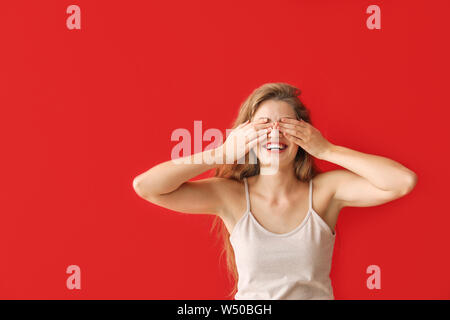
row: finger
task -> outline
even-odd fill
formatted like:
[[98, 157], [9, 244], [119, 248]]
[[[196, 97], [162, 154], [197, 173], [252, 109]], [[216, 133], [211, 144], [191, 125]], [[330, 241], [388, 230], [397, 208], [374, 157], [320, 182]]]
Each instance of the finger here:
[[250, 141], [262, 135], [267, 135], [268, 131], [268, 129], [262, 129], [260, 130], [249, 130], [248, 134], [246, 136], [248, 140], [249, 141]]
[[283, 128], [294, 129], [294, 130], [297, 129], [299, 130], [304, 129], [304, 126], [299, 125], [295, 124], [287, 123], [279, 123], [280, 128], [283, 127]]
[[[260, 129], [257, 128], [256, 129], [254, 124], [250, 123], [248, 127], [246, 127], [242, 128], [243, 134], [245, 135], [249, 135], [256, 132]], [[267, 130], [267, 127], [265, 126], [264, 125], [261, 129], [262, 130]]]
[[307, 126], [305, 124], [306, 122], [302, 120], [298, 120], [290, 118], [281, 118], [280, 120], [280, 124], [282, 123], [295, 124], [303, 126]]
[[251, 119], [247, 119], [243, 124], [242, 128], [245, 128], [252, 124], [252, 123]]
[[236, 132], [240, 130], [248, 124], [248, 120], [238, 125], [234, 128], [233, 127], [232, 132]]
[[247, 145], [248, 148], [245, 150], [247, 151], [251, 149], [257, 145], [257, 144], [265, 142], [267, 139], [267, 135], [262, 135], [258, 137], [257, 137], [250, 141], [249, 142]]
[[258, 137], [259, 136], [265, 134], [267, 135], [268, 131], [269, 131], [268, 128], [264, 128], [266, 129], [257, 130]]
[[235, 129], [241, 128], [246, 125], [249, 121], [250, 120], [246, 120], [246, 121], [242, 123], [235, 127]]
[[287, 134], [301, 139], [305, 139], [306, 137], [305, 133], [304, 135], [300, 130], [291, 129], [282, 127], [280, 127], [280, 132], [284, 133], [282, 134], [287, 133]]
[[298, 145], [304, 149], [305, 149], [304, 146], [304, 141], [301, 139], [295, 136], [289, 134], [285, 134], [285, 137], [289, 140]]
[[247, 124], [252, 125], [259, 124], [268, 123], [268, 118], [261, 118], [259, 119], [252, 120]]
[[257, 130], [263, 129], [265, 128], [269, 128], [273, 125], [270, 123], [263, 123], [261, 124], [254, 124], [253, 127]]
[[269, 119], [266, 117], [262, 117], [264, 118], [259, 118], [252, 121], [252, 122], [257, 123], [264, 123], [268, 122]]

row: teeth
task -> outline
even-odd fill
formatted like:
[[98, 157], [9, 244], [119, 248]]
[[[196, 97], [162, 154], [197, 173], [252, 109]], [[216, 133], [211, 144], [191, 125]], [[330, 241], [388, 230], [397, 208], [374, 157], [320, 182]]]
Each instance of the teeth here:
[[286, 146], [285, 145], [281, 145], [277, 144], [273, 143], [275, 144], [271, 144], [267, 146], [266, 145], [266, 149], [270, 150], [275, 149], [282, 150], [286, 148]]

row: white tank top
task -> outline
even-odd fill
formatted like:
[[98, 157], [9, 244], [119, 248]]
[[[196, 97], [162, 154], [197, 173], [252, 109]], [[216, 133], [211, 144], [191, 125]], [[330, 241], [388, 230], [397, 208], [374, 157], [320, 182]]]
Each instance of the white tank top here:
[[295, 300], [312, 299], [316, 300], [323, 299], [334, 299], [333, 291], [329, 275], [330, 271], [335, 237], [335, 233], [319, 215], [312, 209], [312, 178], [309, 183], [309, 209], [305, 218], [294, 230], [282, 234], [274, 233], [264, 228], [255, 218], [251, 212], [247, 178], [244, 178], [247, 207], [246, 211], [236, 224], [230, 235], [230, 241], [233, 246], [238, 274], [238, 281], [237, 292], [235, 296], [235, 300], [272, 299]]

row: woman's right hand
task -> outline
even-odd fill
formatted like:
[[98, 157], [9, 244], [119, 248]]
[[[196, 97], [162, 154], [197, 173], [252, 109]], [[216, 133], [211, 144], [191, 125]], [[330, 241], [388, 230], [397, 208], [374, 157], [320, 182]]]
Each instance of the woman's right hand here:
[[219, 148], [223, 156], [225, 163], [230, 164], [243, 157], [254, 147], [259, 143], [261, 143], [267, 139], [267, 135], [270, 131], [272, 125], [269, 123], [267, 118], [265, 118], [250, 122], [249, 120], [237, 126], [228, 136], [223, 144]]
[[[153, 167], [133, 179], [133, 188], [139, 196], [159, 206], [172, 210], [187, 213], [210, 213], [219, 215], [227, 221], [233, 220], [229, 203], [229, 198], [232, 194], [230, 184], [235, 183], [231, 179], [220, 177], [214, 177], [193, 181], [189, 180], [212, 168], [210, 163], [191, 165], [192, 162], [177, 164], [172, 160], [168, 160]], [[254, 122], [245, 122], [234, 129], [229, 134], [224, 144], [212, 150], [203, 151], [206, 155], [212, 156], [214, 167], [220, 159], [224, 163], [233, 163], [237, 159], [246, 155], [248, 151], [256, 145], [258, 141], [263, 141], [267, 138], [271, 125], [267, 120], [259, 119]], [[233, 162], [225, 162], [225, 152], [229, 160]], [[188, 156], [193, 161], [195, 154]], [[232, 152], [236, 146], [238, 152]]]

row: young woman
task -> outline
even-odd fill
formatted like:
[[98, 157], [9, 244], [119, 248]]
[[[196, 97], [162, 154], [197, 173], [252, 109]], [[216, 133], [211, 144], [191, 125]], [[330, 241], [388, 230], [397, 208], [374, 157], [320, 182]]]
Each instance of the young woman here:
[[[333, 144], [324, 138], [311, 122], [309, 112], [299, 99], [300, 90], [286, 83], [267, 83], [256, 89], [243, 103], [234, 124], [234, 129], [222, 145], [214, 149], [202, 152], [203, 159], [218, 159], [224, 161], [194, 163], [194, 155], [184, 157], [192, 163], [167, 161], [157, 165], [136, 177], [133, 182], [133, 186], [138, 195], [155, 204], [171, 210], [187, 213], [206, 213], [216, 215], [215, 221], [221, 228], [228, 265], [235, 284], [231, 294], [235, 294], [235, 299], [334, 299], [331, 281], [329, 276], [335, 237], [334, 229], [341, 209], [346, 206], [361, 207], [376, 206], [404, 196], [413, 189], [417, 181], [416, 174], [397, 162], [381, 156], [366, 154]], [[313, 157], [335, 163], [345, 169], [319, 172], [314, 163]], [[210, 169], [215, 169], [215, 177], [193, 181], [188, 180]], [[256, 161], [251, 161], [250, 154], [256, 155]]]

